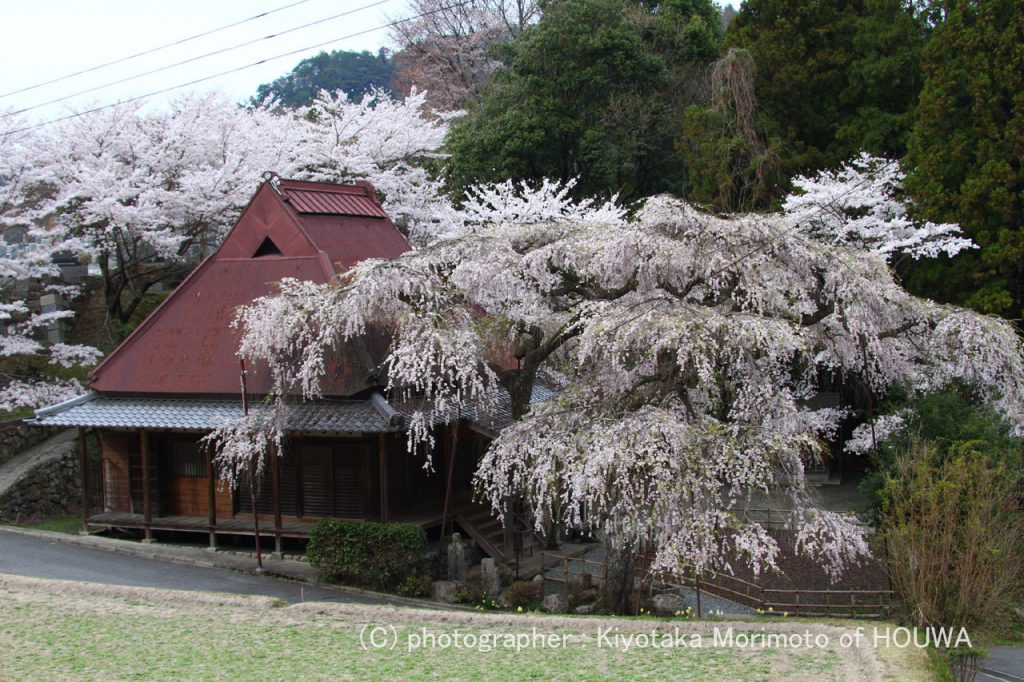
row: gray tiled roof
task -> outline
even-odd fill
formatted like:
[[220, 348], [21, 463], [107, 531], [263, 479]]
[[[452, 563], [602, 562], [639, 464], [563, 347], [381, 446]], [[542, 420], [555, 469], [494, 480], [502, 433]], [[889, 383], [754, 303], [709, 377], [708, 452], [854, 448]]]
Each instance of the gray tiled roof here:
[[[470, 406], [461, 415], [462, 419], [478, 426], [486, 433], [493, 435], [499, 432], [513, 423], [511, 408], [511, 401], [509, 395], [505, 390], [501, 389], [498, 397], [497, 404], [492, 407], [478, 406]], [[547, 401], [555, 396], [555, 392], [543, 385], [535, 385], [531, 394], [530, 405], [536, 405]], [[408, 420], [416, 410], [426, 408], [422, 402], [412, 401], [393, 405], [395, 409]], [[435, 425], [448, 421], [454, 420], [455, 416], [453, 413], [449, 418], [439, 417], [435, 419]]]
[[[35, 419], [31, 423], [42, 426], [83, 427], [193, 431], [209, 431], [243, 415], [240, 400], [225, 400], [143, 397], [119, 397], [90, 393], [57, 405], [37, 410]], [[408, 403], [391, 406], [380, 396], [376, 394], [370, 400], [336, 400], [295, 404], [287, 406], [286, 429], [293, 432], [326, 433], [349, 432], [395, 432], [404, 430], [403, 417], [406, 421], [415, 410], [424, 408], [422, 403]], [[502, 391], [496, 406], [491, 409], [470, 408], [461, 417], [481, 427], [487, 432], [496, 433], [512, 423], [510, 403], [507, 392]], [[536, 386], [530, 404], [536, 404], [550, 399], [555, 394], [545, 387]], [[257, 402], [249, 407], [251, 411], [270, 409]]]
[[[43, 426], [77, 426], [82, 427], [166, 429], [193, 431], [208, 431], [242, 415], [240, 401], [198, 399], [114, 397], [91, 394], [66, 403], [39, 411], [32, 423]], [[325, 433], [334, 432], [378, 432], [399, 431], [403, 428], [386, 417], [369, 400], [359, 401], [350, 400], [299, 404], [288, 406], [286, 421], [288, 431]], [[252, 411], [266, 408], [258, 404], [251, 407]]]

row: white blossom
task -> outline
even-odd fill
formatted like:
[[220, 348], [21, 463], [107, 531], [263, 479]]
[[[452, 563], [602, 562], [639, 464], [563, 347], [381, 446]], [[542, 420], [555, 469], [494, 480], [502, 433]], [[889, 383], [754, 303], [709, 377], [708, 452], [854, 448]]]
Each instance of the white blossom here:
[[72, 345], [61, 343], [55, 343], [49, 347], [50, 364], [58, 364], [66, 368], [77, 366], [90, 366], [96, 364], [102, 356], [102, 352], [93, 347], [84, 345]]
[[7, 411], [13, 411], [22, 408], [32, 408], [59, 403], [72, 398], [83, 393], [84, 389], [78, 380], [71, 379], [67, 380], [29, 381], [16, 379], [8, 382], [0, 391], [0, 409]]
[[[781, 495], [791, 500], [789, 521], [801, 551], [821, 559], [832, 572], [847, 568], [867, 551], [860, 528], [852, 518], [819, 511], [807, 489], [803, 466], [820, 456], [843, 412], [806, 410], [822, 376], [857, 377], [879, 392], [898, 382], [925, 391], [952, 381], [984, 382], [984, 394], [1014, 425], [1024, 426], [1022, 347], [1011, 324], [912, 297], [895, 282], [883, 255], [838, 244], [798, 230], [783, 216], [711, 217], [667, 196], [649, 199], [634, 221], [547, 218], [527, 225], [487, 219], [457, 238], [441, 239], [392, 261], [364, 261], [333, 286], [284, 281], [279, 296], [260, 299], [240, 313], [243, 355], [270, 365], [276, 394], [319, 395], [325, 355], [372, 324], [393, 339], [385, 365], [393, 400], [413, 405], [412, 445], [431, 439], [430, 427], [508, 396], [516, 421], [494, 439], [477, 470], [477, 488], [500, 516], [509, 495], [525, 501], [540, 532], [553, 520], [653, 547], [655, 570], [728, 570], [737, 556], [761, 571], [773, 567], [779, 547], [744, 514], [754, 495]], [[555, 399], [528, 406], [529, 390], [543, 371], [560, 375], [564, 383]]]
[[244, 417], [227, 421], [202, 438], [201, 443], [215, 451], [214, 461], [218, 468], [220, 478], [233, 488], [244, 480], [253, 485], [261, 479], [272, 454], [280, 449], [284, 435], [281, 412], [265, 409], [264, 405], [257, 405]]
[[915, 259], [936, 257], [942, 254], [953, 256], [963, 250], [978, 247], [971, 240], [961, 236], [960, 226], [953, 224], [941, 224], [913, 220], [908, 214], [908, 206], [902, 192], [904, 175], [898, 162], [861, 153], [837, 171], [822, 171], [813, 177], [798, 176], [792, 180], [797, 191], [786, 198], [782, 209], [802, 230], [832, 244], [857, 246], [876, 252], [891, 260], [897, 254], [906, 254]]

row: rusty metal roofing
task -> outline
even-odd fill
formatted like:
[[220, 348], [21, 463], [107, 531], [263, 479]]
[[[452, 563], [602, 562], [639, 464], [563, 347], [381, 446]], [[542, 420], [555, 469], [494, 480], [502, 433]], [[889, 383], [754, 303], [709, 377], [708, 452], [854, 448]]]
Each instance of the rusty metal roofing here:
[[367, 196], [352, 195], [346, 193], [330, 191], [289, 189], [284, 195], [285, 200], [292, 204], [296, 211], [303, 214], [328, 214], [361, 217], [386, 218], [386, 214], [376, 202]]
[[[182, 399], [103, 396], [93, 393], [69, 402], [38, 411], [33, 423], [41, 426], [80, 427], [196, 431], [207, 432], [243, 415], [239, 400]], [[285, 419], [286, 429], [291, 432], [315, 433], [370, 432], [393, 432], [402, 430], [403, 426], [372, 400], [345, 400], [288, 405]], [[258, 403], [249, 408], [253, 411], [270, 409]]]
[[[230, 326], [238, 308], [275, 291], [274, 283], [288, 277], [327, 283], [350, 266], [367, 258], [395, 258], [411, 248], [388, 218], [298, 213], [283, 197], [306, 191], [334, 193], [376, 204], [375, 193], [370, 185], [337, 185], [281, 180], [277, 188], [271, 182], [263, 183], [217, 251], [193, 271], [161, 306], [90, 374], [90, 388], [99, 392], [120, 394], [233, 395], [239, 392], [238, 332]], [[350, 342], [336, 354], [324, 391], [327, 396], [349, 396], [375, 387], [374, 370], [386, 351], [387, 339], [373, 332]], [[264, 394], [269, 387], [266, 374], [257, 366], [250, 373], [249, 391]], [[268, 238], [279, 253], [269, 253], [263, 246]]]

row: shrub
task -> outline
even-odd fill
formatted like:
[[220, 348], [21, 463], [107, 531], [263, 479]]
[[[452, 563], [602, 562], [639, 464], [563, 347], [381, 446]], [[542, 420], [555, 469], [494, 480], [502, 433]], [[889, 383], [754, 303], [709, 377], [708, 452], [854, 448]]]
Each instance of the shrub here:
[[360, 521], [351, 521], [329, 518], [319, 522], [311, 529], [307, 552], [309, 562], [325, 580], [343, 582], [391, 591], [409, 577], [421, 572], [425, 563], [424, 553], [427, 546], [427, 535], [419, 525], [395, 523], [386, 524]]
[[463, 603], [476, 605], [484, 602], [488, 596], [481, 574], [470, 574], [459, 584], [458, 591], [458, 600]]
[[1013, 436], [1011, 426], [992, 408], [982, 404], [965, 386], [931, 393], [910, 401], [895, 395], [894, 404], [908, 407], [904, 427], [879, 444], [878, 450], [870, 454], [874, 469], [861, 484], [861, 491], [869, 498], [873, 521], [878, 522], [881, 511], [883, 490], [886, 478], [894, 475], [897, 459], [917, 441], [927, 441], [930, 449], [938, 460], [943, 460], [954, 445], [970, 443], [973, 448], [986, 454], [992, 461], [1005, 462], [1008, 468], [1018, 472], [1022, 470], [1022, 439]]
[[1006, 624], [1013, 601], [1024, 585], [1024, 517], [1021, 513], [1017, 487], [1020, 481], [1018, 470], [975, 449], [969, 443], [952, 443], [941, 455], [927, 442], [916, 442], [897, 457], [894, 473], [886, 478], [882, 491], [882, 536], [886, 542], [890, 576], [895, 590], [899, 593], [912, 623], [919, 626], [977, 626], [995, 628]]
[[542, 598], [542, 587], [540, 582], [534, 581], [518, 581], [512, 583], [504, 592], [504, 600], [507, 606], [514, 609], [521, 607], [525, 610], [535, 607], [539, 604]]
[[567, 586], [567, 597], [569, 604], [573, 607], [594, 602], [598, 599], [599, 595], [597, 588], [593, 584], [591, 574], [584, 574], [580, 576], [580, 580], [571, 580]]
[[396, 593], [401, 596], [418, 598], [431, 596], [432, 580], [430, 575], [422, 574], [420, 575], [410, 575], [396, 587]]

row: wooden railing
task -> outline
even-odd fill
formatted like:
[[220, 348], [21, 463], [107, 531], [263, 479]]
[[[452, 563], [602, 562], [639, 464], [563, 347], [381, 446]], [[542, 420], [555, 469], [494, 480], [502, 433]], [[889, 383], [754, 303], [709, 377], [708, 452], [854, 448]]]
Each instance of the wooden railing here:
[[[636, 577], [643, 587], [653, 588], [656, 584], [664, 587], [681, 586], [694, 590], [699, 597], [703, 593], [721, 597], [767, 614], [782, 616], [786, 615], [816, 617], [852, 617], [874, 619], [890, 617], [893, 607], [893, 592], [889, 590], [820, 590], [781, 588], [772, 588], [725, 573], [695, 574], [689, 571], [682, 575], [653, 573], [646, 567], [650, 564], [641, 557], [637, 562]], [[548, 552], [542, 554], [545, 580], [568, 585], [575, 581], [584, 581], [584, 575], [598, 587], [605, 584], [607, 577], [606, 563], [579, 557], [571, 557]]]

